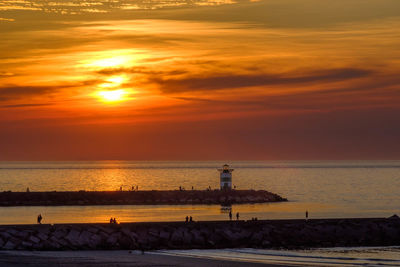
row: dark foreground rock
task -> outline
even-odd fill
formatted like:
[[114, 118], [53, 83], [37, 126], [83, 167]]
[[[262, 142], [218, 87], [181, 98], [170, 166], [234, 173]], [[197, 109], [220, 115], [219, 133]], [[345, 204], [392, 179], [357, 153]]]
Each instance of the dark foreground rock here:
[[147, 204], [152, 205], [167, 204], [171, 205], [178, 204], [231, 204], [260, 203], [286, 201], [288, 200], [268, 191], [260, 190], [228, 190], [224, 191], [218, 190], [189, 190], [185, 191], [173, 190], [158, 191], [155, 190], [151, 191], [89, 191], [57, 192], [0, 192], [0, 206], [46, 206], [69, 205], [143, 205]]
[[247, 247], [260, 248], [297, 248], [320, 247], [349, 246], [387, 246], [400, 245], [400, 219], [396, 218], [386, 219], [322, 219], [305, 221], [301, 220], [246, 221], [191, 222], [139, 223], [105, 224], [72, 224], [0, 226], [0, 248], [4, 250], [97, 250], [130, 249], [148, 250], [161, 249], [182, 249], [235, 248]]

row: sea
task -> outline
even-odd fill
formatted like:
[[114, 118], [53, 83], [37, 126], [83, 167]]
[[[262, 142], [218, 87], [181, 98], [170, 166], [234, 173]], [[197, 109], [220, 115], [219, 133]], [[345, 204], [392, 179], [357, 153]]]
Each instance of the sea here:
[[[110, 217], [115, 217], [120, 222], [171, 221], [183, 221], [186, 216], [192, 216], [195, 221], [208, 220], [227, 220], [229, 207], [233, 213], [239, 212], [241, 219], [246, 220], [256, 217], [260, 220], [265, 219], [295, 219], [304, 218], [307, 210], [310, 218], [385, 218], [400, 213], [400, 161], [391, 161], [156, 161], [116, 161], [60, 162], [0, 162], [0, 191], [25, 192], [29, 187], [29, 191], [75, 191], [130, 190], [137, 186], [139, 190], [178, 190], [180, 186], [188, 190], [201, 190], [209, 187], [219, 189], [219, 169], [225, 163], [234, 169], [232, 180], [237, 189], [267, 190], [287, 198], [287, 202], [256, 204], [243, 204], [226, 207], [218, 205], [132, 205], [86, 206], [67, 206], [47, 207], [43, 206], [25, 207], [0, 207], [0, 224], [28, 224], [35, 223], [37, 214], [42, 214], [44, 223], [75, 223], [108, 222]], [[249, 249], [168, 251], [161, 251], [156, 253], [195, 257], [242, 260], [244, 261], [333, 266], [337, 265], [400, 266], [400, 250], [397, 246], [383, 248], [344, 248], [316, 249], [304, 251], [263, 250]]]

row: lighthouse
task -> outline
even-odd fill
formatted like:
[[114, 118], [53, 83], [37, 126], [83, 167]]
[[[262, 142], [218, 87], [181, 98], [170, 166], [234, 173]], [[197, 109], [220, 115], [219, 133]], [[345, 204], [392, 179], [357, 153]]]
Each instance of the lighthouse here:
[[220, 184], [221, 190], [228, 190], [232, 189], [232, 173], [234, 169], [230, 168], [228, 164], [224, 164], [226, 165], [223, 165], [222, 169], [218, 169], [218, 170], [220, 173]]

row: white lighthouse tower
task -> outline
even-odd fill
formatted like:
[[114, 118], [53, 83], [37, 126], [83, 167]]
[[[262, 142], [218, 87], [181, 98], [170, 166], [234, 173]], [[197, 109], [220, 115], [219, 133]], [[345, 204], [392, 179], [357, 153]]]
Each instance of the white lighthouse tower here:
[[218, 169], [218, 170], [220, 173], [220, 182], [221, 190], [225, 190], [228, 189], [228, 190], [232, 189], [232, 173], [234, 169], [230, 168], [228, 164], [224, 164], [226, 165], [223, 165], [222, 169]]

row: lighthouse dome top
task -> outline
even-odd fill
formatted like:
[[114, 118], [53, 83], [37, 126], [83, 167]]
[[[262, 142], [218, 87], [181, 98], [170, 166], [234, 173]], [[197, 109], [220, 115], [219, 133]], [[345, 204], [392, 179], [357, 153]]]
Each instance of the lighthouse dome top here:
[[224, 173], [230, 173], [235, 169], [229, 168], [231, 167], [227, 164], [225, 164], [222, 166], [223, 167], [217, 170]]

